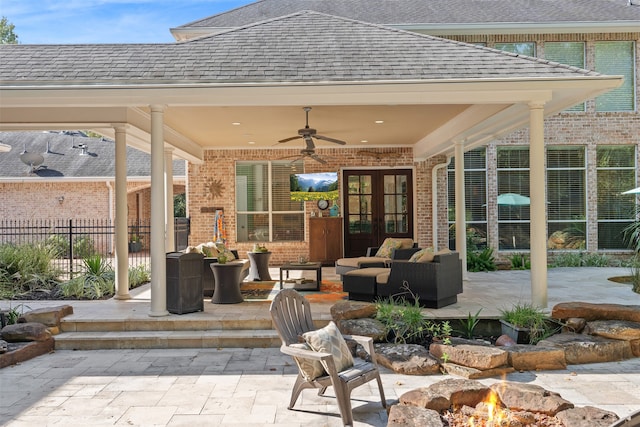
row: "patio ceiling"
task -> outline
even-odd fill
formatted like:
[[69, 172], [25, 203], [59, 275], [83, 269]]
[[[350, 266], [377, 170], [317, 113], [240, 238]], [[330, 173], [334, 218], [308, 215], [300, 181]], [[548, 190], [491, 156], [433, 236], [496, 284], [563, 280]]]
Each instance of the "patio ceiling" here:
[[[128, 144], [149, 152], [151, 105], [164, 105], [165, 142], [175, 148], [174, 156], [200, 163], [205, 149], [302, 149], [302, 140], [274, 146], [281, 139], [294, 136], [305, 123], [304, 106], [312, 106], [308, 122], [319, 134], [347, 141], [346, 147], [412, 147], [417, 160], [440, 154], [451, 154], [456, 140], [471, 148], [529, 124], [529, 104], [544, 104], [547, 116], [621, 85], [622, 77], [608, 76], [536, 59], [308, 11], [304, 11], [183, 43], [148, 45], [0, 45], [0, 130], [90, 129], [112, 137], [115, 125], [127, 124]], [[318, 142], [317, 147], [342, 148], [333, 144]]]

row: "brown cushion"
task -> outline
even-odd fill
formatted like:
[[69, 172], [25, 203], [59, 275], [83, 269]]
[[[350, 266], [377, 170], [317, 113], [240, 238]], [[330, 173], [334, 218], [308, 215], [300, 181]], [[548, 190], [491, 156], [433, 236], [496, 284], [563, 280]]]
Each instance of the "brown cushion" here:
[[348, 276], [369, 277], [375, 277], [379, 274], [387, 272], [390, 270], [389, 268], [376, 267], [372, 268], [365, 268], [351, 271], [347, 272], [344, 276]]
[[375, 263], [383, 263], [389, 260], [389, 258], [371, 257], [356, 257], [352, 258], [342, 258], [337, 260], [336, 263], [337, 266], [351, 267], [356, 268], [361, 268], [363, 265]]
[[376, 283], [381, 285], [385, 285], [389, 282], [388, 281], [390, 275], [390, 271], [389, 271], [378, 274], [376, 277]]

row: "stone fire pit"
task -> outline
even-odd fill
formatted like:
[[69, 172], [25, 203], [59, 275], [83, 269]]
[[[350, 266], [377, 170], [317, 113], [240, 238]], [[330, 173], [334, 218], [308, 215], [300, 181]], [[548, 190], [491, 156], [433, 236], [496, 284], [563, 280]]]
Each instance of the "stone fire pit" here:
[[590, 406], [577, 408], [558, 394], [536, 385], [511, 382], [502, 382], [487, 386], [475, 380], [461, 379], [446, 379], [428, 387], [413, 390], [401, 395], [398, 404], [391, 407], [389, 415], [388, 427], [467, 427], [472, 426], [481, 427], [609, 427], [620, 418], [614, 413]]

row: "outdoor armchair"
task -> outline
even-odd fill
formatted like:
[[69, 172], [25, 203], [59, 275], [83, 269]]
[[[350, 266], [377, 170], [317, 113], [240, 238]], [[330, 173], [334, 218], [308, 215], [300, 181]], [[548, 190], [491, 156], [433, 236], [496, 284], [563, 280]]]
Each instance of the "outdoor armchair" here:
[[[310, 303], [294, 289], [283, 289], [275, 297], [270, 308], [271, 317], [282, 342], [280, 349], [282, 353], [292, 356], [298, 367], [298, 374], [292, 392], [288, 410], [293, 408], [300, 394], [305, 388], [319, 388], [318, 395], [323, 396], [328, 386], [333, 386], [342, 419], [344, 425], [353, 425], [353, 417], [350, 397], [353, 389], [375, 379], [378, 384], [382, 407], [387, 407], [377, 363], [372, 339], [368, 337], [354, 336], [342, 336], [333, 322], [321, 329], [315, 329], [311, 315]], [[344, 339], [352, 339], [361, 344], [368, 355], [369, 362], [358, 359], [354, 361]]]

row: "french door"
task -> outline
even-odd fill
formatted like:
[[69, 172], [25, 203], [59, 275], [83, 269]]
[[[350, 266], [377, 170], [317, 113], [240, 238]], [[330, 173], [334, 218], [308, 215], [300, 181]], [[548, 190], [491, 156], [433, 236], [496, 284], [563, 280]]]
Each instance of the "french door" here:
[[364, 256], [368, 247], [378, 247], [387, 237], [408, 238], [413, 238], [413, 210], [412, 169], [385, 169], [383, 170], [347, 170], [343, 172], [343, 194], [345, 198], [343, 217], [344, 215], [345, 257]]

